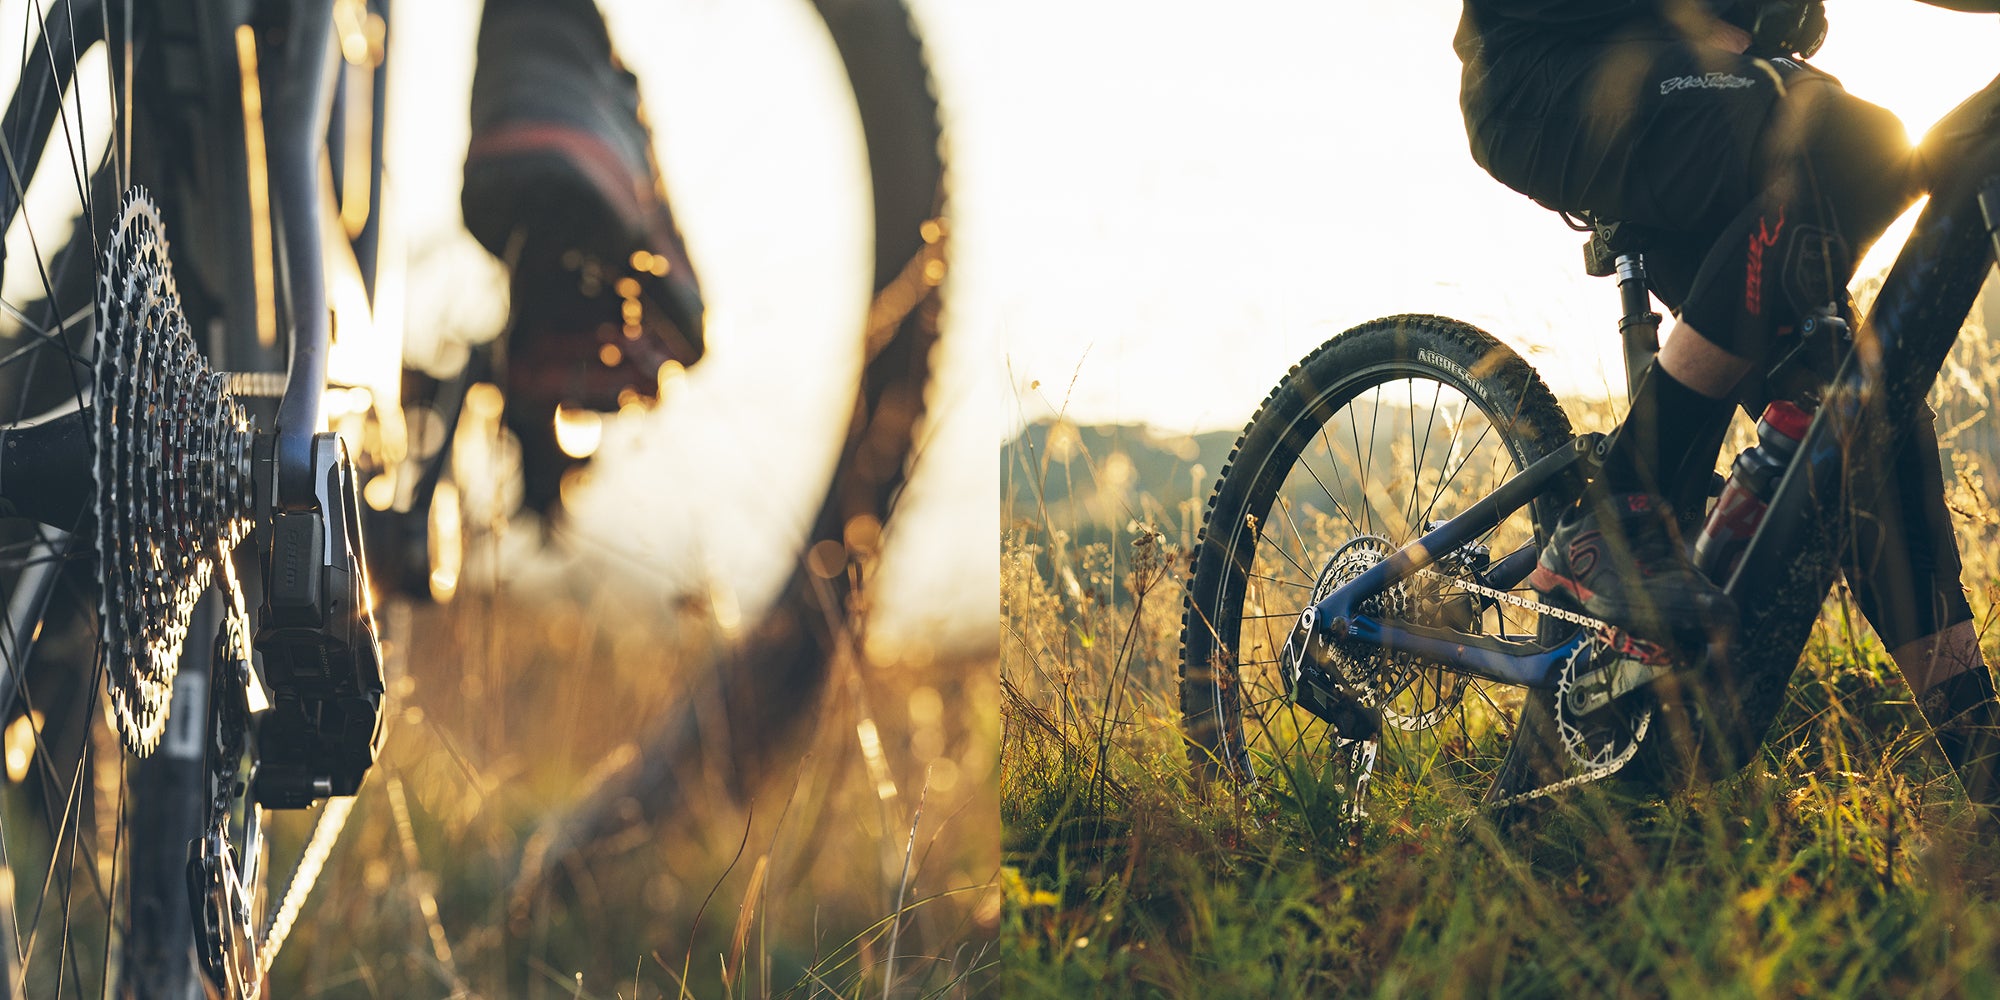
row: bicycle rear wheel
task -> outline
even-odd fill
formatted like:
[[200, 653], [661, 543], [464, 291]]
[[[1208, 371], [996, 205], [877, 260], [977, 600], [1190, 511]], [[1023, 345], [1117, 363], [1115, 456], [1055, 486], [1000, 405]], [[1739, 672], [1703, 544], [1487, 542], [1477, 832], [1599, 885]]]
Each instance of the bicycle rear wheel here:
[[[110, 0], [53, 0], [32, 9], [38, 22], [0, 24], [0, 47], [24, 68], [0, 124], [7, 168], [0, 189], [8, 249], [0, 282], [0, 426], [14, 464], [0, 471], [7, 502], [0, 555], [0, 731], [8, 777], [0, 802], [5, 995], [192, 997], [203, 993], [189, 885], [189, 846], [214, 813], [213, 775], [236, 764], [215, 747], [210, 694], [231, 691], [214, 666], [217, 602], [197, 599], [211, 573], [226, 578], [233, 529], [175, 534], [162, 526], [219, 499], [218, 512], [247, 501], [247, 451], [238, 465], [214, 449], [219, 422], [194, 415], [204, 399], [223, 407], [208, 416], [240, 418], [196, 351], [195, 331], [206, 327], [176, 289], [173, 251], [139, 187], [191, 198], [200, 185], [183, 120], [202, 104], [187, 93], [190, 80], [168, 85], [165, 62], [200, 40], [160, 29], [167, 21], [192, 31], [162, 5]], [[243, 471], [242, 494], [224, 501], [210, 488]], [[233, 862], [254, 882], [256, 856], [239, 852]], [[99, 585], [108, 574], [123, 581], [118, 589]]]
[[[1408, 804], [1428, 785], [1460, 804], [1485, 790], [1506, 754], [1522, 703], [1521, 690], [1462, 677], [1432, 664], [1355, 647], [1337, 658], [1343, 681], [1384, 712], [1381, 746], [1340, 740], [1334, 729], [1293, 702], [1278, 657], [1303, 608], [1571, 439], [1567, 418], [1534, 371], [1511, 350], [1472, 326], [1433, 316], [1397, 316], [1364, 324], [1335, 337], [1306, 357], [1269, 396], [1243, 432], [1210, 500], [1187, 591], [1182, 628], [1181, 704], [1189, 755], [1198, 775], [1246, 781], [1268, 779], [1299, 802], [1338, 800], [1314, 792], [1330, 782]], [[1547, 497], [1515, 513], [1476, 541], [1494, 560], [1544, 540], [1561, 504]], [[1379, 613], [1421, 621], [1451, 599], [1449, 581], [1421, 576], [1385, 595]], [[1538, 615], [1500, 604], [1457, 626], [1465, 630], [1531, 636], [1544, 629]], [[1436, 568], [1447, 576], [1468, 564], [1471, 547], [1442, 555]]]

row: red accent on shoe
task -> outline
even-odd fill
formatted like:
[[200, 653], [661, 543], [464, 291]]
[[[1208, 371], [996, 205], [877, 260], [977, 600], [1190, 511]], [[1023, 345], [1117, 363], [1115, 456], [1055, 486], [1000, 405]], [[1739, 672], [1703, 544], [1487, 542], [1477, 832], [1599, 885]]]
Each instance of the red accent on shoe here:
[[[569, 159], [616, 210], [632, 219], [649, 219], [655, 209], [655, 200], [649, 183], [631, 172], [617, 151], [596, 134], [587, 130], [554, 122], [527, 121], [505, 124], [474, 136], [468, 150], [468, 162], [528, 153], [553, 153]], [[662, 234], [648, 232], [654, 242], [661, 242]]]
[[1614, 653], [1625, 658], [1634, 659], [1646, 664], [1656, 666], [1670, 664], [1673, 658], [1668, 649], [1660, 644], [1637, 637], [1621, 629], [1613, 628], [1605, 638]]
[[1574, 579], [1562, 576], [1545, 566], [1538, 564], [1529, 575], [1528, 582], [1531, 587], [1542, 594], [1563, 593], [1582, 604], [1595, 598], [1594, 592]]

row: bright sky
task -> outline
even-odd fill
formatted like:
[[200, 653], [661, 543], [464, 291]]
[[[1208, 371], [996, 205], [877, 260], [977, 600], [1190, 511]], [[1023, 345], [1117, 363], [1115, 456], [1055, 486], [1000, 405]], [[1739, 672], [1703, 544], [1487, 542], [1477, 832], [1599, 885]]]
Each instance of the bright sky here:
[[[1449, 45], [1460, 5], [1442, 0], [1414, 3], [1264, 2], [1226, 6], [1025, 0], [1007, 4], [932, 4], [934, 32], [957, 60], [943, 69], [967, 124], [958, 140], [965, 197], [958, 305], [1001, 344], [1009, 412], [1001, 433], [1061, 406], [1080, 421], [1143, 421], [1180, 431], [1239, 426], [1287, 368], [1325, 338], [1375, 315], [1438, 312], [1476, 323], [1525, 351], [1558, 392], [1623, 391], [1614, 285], [1582, 275], [1579, 238], [1553, 214], [1495, 183], [1470, 161], [1456, 100], [1459, 65]], [[2000, 71], [2000, 18], [1947, 12], [1905, 0], [1833, 0], [1831, 41], [1814, 63], [1840, 76], [1851, 92], [1895, 109], [1917, 133]]]

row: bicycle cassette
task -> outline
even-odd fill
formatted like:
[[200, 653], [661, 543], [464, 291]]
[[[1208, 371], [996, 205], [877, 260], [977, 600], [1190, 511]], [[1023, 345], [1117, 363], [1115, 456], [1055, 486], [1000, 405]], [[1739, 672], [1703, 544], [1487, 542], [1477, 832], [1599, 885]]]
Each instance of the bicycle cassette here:
[[225, 389], [226, 375], [210, 370], [189, 329], [172, 274], [164, 228], [145, 190], [130, 190], [103, 252], [96, 302], [93, 402], [88, 416], [94, 441], [95, 541], [100, 576], [100, 635], [109, 678], [110, 704], [123, 744], [134, 754], [149, 754], [160, 739], [192, 613], [221, 560], [249, 533], [251, 428], [244, 410]]

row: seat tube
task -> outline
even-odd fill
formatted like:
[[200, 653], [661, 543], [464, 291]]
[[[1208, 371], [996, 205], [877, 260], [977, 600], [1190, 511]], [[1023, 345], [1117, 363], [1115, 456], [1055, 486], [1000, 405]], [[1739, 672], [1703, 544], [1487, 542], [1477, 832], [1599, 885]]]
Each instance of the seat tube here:
[[1628, 395], [1636, 391], [1641, 374], [1659, 351], [1658, 330], [1662, 317], [1651, 309], [1647, 275], [1641, 254], [1627, 253], [1616, 257], [1616, 271], [1622, 307], [1620, 325], [1628, 383]]

